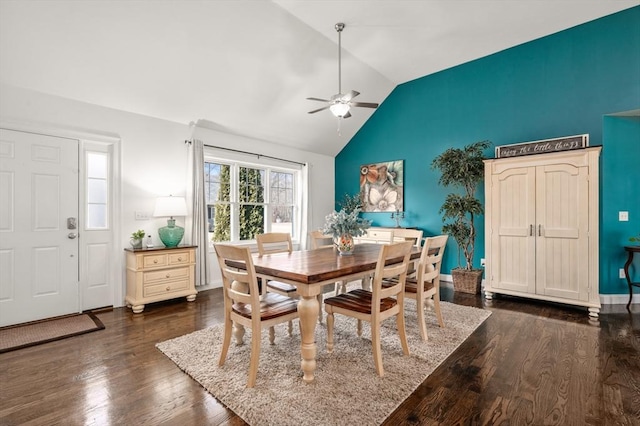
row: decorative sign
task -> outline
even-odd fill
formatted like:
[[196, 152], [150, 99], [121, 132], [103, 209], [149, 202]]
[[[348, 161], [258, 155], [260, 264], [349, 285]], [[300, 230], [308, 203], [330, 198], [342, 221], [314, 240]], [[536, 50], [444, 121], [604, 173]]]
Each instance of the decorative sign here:
[[574, 136], [536, 141], [507, 145], [497, 146], [495, 152], [496, 158], [514, 157], [528, 155], [579, 149], [584, 148], [589, 146], [588, 139], [588, 134]]

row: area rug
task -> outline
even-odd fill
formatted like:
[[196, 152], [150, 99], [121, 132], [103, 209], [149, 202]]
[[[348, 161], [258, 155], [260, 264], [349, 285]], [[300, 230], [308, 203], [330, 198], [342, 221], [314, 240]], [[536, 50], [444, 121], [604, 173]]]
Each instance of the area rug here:
[[91, 313], [81, 314], [28, 323], [20, 325], [5, 327], [0, 329], [0, 353], [2, 353], [49, 342], [103, 329], [105, 328], [101, 321]]
[[254, 388], [246, 388], [249, 364], [251, 331], [247, 330], [244, 346], [236, 346], [233, 340], [224, 366], [218, 367], [218, 360], [222, 342], [222, 324], [156, 344], [159, 349], [214, 396], [250, 425], [378, 425], [405, 399], [490, 315], [490, 311], [441, 302], [446, 328], [439, 327], [432, 312], [427, 318], [429, 339], [426, 343], [421, 340], [417, 325], [415, 303], [408, 301], [406, 307], [407, 331], [411, 355], [404, 357], [394, 320], [386, 320], [382, 328], [382, 355], [385, 374], [382, 378], [377, 375], [374, 366], [368, 323], [363, 323], [362, 338], [356, 335], [356, 321], [338, 314], [335, 321], [334, 352], [330, 355], [326, 350], [326, 323], [316, 326], [317, 364], [314, 383], [303, 383], [300, 362], [300, 334], [296, 324], [292, 337], [287, 334], [287, 323], [276, 326], [276, 345], [269, 345], [267, 329], [263, 331], [257, 382]]

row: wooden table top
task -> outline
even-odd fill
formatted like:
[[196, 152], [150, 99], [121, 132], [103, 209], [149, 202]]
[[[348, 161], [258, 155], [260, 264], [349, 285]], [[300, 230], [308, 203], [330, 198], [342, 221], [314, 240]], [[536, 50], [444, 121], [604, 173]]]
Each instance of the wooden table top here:
[[[340, 256], [334, 248], [329, 247], [305, 251], [294, 251], [290, 254], [286, 253], [273, 254], [260, 257], [254, 255], [253, 260], [255, 269], [257, 274], [308, 284], [312, 284], [330, 280], [338, 280], [342, 277], [374, 270], [378, 259], [381, 245], [377, 244], [357, 244], [352, 255]], [[421, 252], [420, 248], [412, 247], [411, 260], [419, 259]], [[227, 262], [229, 266], [244, 269], [244, 262]]]

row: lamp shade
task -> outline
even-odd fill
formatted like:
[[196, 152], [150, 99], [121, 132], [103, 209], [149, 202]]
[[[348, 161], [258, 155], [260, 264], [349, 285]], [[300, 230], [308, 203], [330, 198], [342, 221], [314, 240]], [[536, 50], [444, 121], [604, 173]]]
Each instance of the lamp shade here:
[[184, 197], [179, 197], [170, 196], [166, 197], [159, 197], [156, 199], [156, 203], [154, 212], [153, 217], [166, 217], [183, 216], [187, 216], [187, 209], [186, 202]]
[[187, 211], [186, 202], [184, 197], [176, 197], [171, 196], [167, 197], [157, 197], [154, 213], [154, 217], [171, 217], [167, 221], [167, 226], [158, 229], [158, 232], [160, 239], [166, 247], [176, 247], [180, 242], [184, 234], [184, 228], [176, 225], [175, 222], [174, 216], [187, 216]]

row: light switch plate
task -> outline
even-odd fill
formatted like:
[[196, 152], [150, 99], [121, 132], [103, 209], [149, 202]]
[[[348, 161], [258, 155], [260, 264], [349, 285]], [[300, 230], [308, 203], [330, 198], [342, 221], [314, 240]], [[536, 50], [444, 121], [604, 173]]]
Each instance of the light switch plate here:
[[629, 213], [626, 211], [619, 211], [619, 221], [629, 221]]
[[144, 212], [136, 211], [135, 214], [135, 220], [149, 220], [150, 218], [150, 213], [148, 212]]

